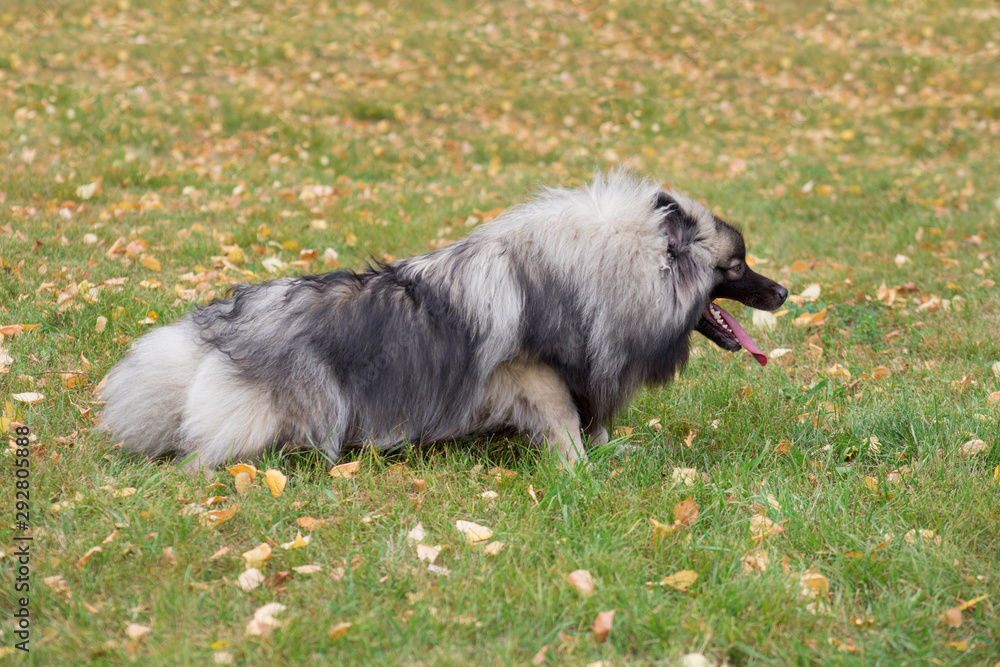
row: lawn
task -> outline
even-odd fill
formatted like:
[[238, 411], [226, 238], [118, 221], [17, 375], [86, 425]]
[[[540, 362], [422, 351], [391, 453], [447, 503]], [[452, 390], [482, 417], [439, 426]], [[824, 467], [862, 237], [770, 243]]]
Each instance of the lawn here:
[[[996, 287], [1000, 245], [1000, 11], [995, 2], [680, 2], [389, 3], [7, 0], [0, 9], [0, 424], [12, 446], [0, 455], [0, 663], [202, 665], [678, 664], [749, 665], [826, 664], [1000, 665], [1000, 296]], [[246, 478], [221, 469], [210, 480], [127, 455], [101, 432], [95, 387], [133, 339], [224, 293], [233, 283], [362, 266], [441, 248], [543, 185], [572, 186], [621, 163], [668, 183], [743, 226], [755, 268], [785, 284], [793, 296], [771, 322], [729, 303], [773, 361], [765, 369], [696, 337], [693, 359], [675, 383], [644, 391], [613, 424], [614, 443], [592, 454], [593, 466], [569, 475], [519, 437], [484, 437], [384, 454], [354, 452], [355, 472], [335, 477], [315, 453], [272, 453]], [[474, 545], [455, 525], [463, 520], [487, 527], [491, 537]], [[610, 633], [594, 632], [595, 618], [614, 610]], [[27, 453], [15, 446], [18, 427], [30, 433]], [[18, 507], [17, 481], [31, 498]], [[31, 617], [19, 625], [23, 597]]]

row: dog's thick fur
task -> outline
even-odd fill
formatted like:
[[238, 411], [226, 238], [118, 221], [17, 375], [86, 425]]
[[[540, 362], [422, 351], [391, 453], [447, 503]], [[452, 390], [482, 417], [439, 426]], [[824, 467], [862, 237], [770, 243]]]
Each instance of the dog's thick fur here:
[[695, 328], [729, 350], [740, 344], [709, 306], [714, 297], [734, 298], [757, 308], [775, 309], [785, 300], [786, 289], [746, 268], [743, 236], [694, 200], [625, 172], [598, 177], [586, 188], [544, 191], [538, 198], [515, 207], [445, 249], [357, 273], [344, 271], [236, 287], [232, 294], [142, 337], [105, 379], [103, 428], [124, 442], [125, 449], [153, 456], [197, 454], [192, 465], [214, 467], [233, 459], [255, 457], [274, 444], [317, 447], [335, 461], [346, 443], [386, 447], [402, 442], [434, 441], [513, 427], [546, 443], [570, 463], [584, 456], [584, 442], [607, 442], [606, 424], [643, 384], [667, 382], [687, 361], [690, 335]]

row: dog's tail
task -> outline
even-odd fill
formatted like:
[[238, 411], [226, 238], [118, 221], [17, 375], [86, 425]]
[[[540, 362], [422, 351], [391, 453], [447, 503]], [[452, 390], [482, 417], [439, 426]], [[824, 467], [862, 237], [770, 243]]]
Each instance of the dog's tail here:
[[100, 428], [123, 442], [126, 450], [154, 457], [186, 450], [181, 433], [184, 410], [190, 386], [205, 352], [200, 344], [194, 324], [187, 318], [175, 324], [155, 330], [140, 338], [131, 352], [108, 373], [100, 392], [100, 398], [106, 402], [101, 418]]

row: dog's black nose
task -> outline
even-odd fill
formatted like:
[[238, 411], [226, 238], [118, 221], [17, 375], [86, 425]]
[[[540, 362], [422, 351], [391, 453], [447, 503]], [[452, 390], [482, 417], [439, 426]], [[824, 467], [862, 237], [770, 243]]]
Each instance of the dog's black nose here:
[[784, 286], [778, 285], [776, 291], [776, 295], [778, 299], [778, 305], [780, 306], [786, 299], [788, 295], [788, 290]]

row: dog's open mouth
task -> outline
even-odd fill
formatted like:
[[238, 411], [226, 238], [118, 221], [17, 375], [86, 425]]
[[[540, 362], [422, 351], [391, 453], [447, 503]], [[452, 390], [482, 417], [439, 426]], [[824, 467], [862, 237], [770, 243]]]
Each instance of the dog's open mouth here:
[[726, 349], [734, 351], [741, 347], [747, 350], [761, 366], [765, 366], [768, 360], [766, 355], [761, 351], [747, 333], [739, 324], [732, 315], [714, 303], [710, 301], [707, 305], [697, 328], [700, 332], [717, 344]]

